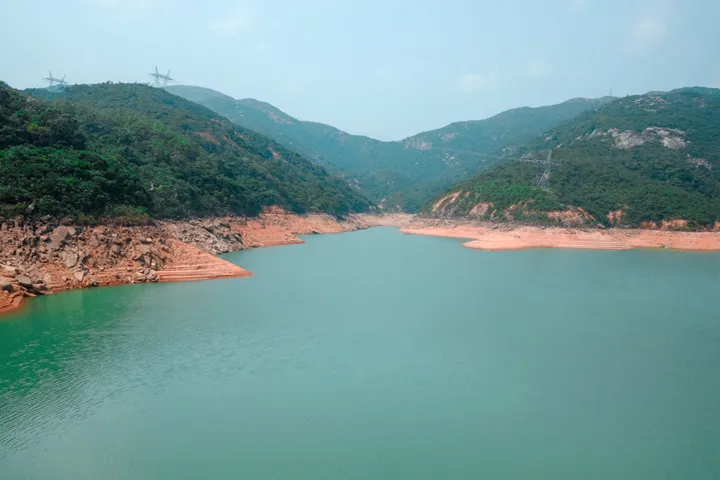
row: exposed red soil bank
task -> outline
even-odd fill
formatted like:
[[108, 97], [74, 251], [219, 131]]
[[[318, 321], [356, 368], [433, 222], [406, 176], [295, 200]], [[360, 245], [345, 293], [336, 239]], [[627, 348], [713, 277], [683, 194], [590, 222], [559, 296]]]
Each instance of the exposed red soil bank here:
[[301, 216], [282, 213], [266, 213], [255, 219], [249, 219], [243, 224], [237, 225], [237, 230], [242, 236], [245, 248], [251, 248], [304, 243], [297, 235], [340, 233], [358, 230], [369, 226], [359, 217], [355, 216], [341, 222], [328, 215], [316, 214]]
[[203, 280], [223, 278], [230, 278], [250, 276], [251, 272], [216, 256], [205, 252], [195, 246], [176, 240], [169, 240], [172, 244], [174, 253], [171, 262], [158, 272], [159, 282], [169, 282]]
[[516, 226], [510, 225], [454, 224], [446, 221], [441, 224], [431, 221], [416, 220], [409, 225], [400, 228], [401, 233], [469, 239], [463, 246], [470, 248], [484, 250], [509, 250], [533, 248], [569, 248], [615, 250], [623, 250], [637, 248], [663, 248], [698, 251], [720, 251], [720, 232], [686, 232], [634, 229], [594, 229]]

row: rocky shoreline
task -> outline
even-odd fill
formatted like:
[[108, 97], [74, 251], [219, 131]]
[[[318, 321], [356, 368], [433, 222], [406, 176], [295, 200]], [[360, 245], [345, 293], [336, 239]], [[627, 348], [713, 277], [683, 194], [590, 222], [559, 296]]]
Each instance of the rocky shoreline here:
[[45, 218], [34, 221], [15, 219], [0, 223], [0, 313], [18, 308], [24, 298], [46, 295], [63, 290], [134, 283], [185, 281], [250, 276], [250, 272], [220, 258], [219, 254], [251, 248], [302, 243], [296, 235], [347, 232], [368, 227], [359, 215], [341, 222], [328, 215], [316, 214], [302, 216], [286, 213], [279, 209], [270, 209], [256, 218], [225, 217], [179, 221], [162, 221], [142, 226], [122, 226], [108, 225], [88, 226], [73, 224], [70, 219]]
[[155, 222], [145, 226], [77, 225], [66, 219], [61, 220], [46, 218], [35, 221], [11, 220], [0, 223], [0, 313], [19, 308], [24, 298], [50, 294], [62, 290], [135, 283], [187, 281], [250, 276], [250, 272], [219, 257], [220, 254], [244, 249], [304, 243], [297, 235], [341, 233], [377, 226], [397, 226], [402, 233], [466, 239], [465, 247], [482, 250], [509, 250], [535, 248], [568, 248], [622, 250], [637, 248], [662, 248], [698, 251], [720, 251], [720, 232], [687, 232], [651, 229], [643, 229], [522, 226], [516, 224], [425, 218], [407, 214], [355, 215], [341, 221], [325, 214], [295, 215], [276, 209], [270, 209], [256, 218], [228, 217]]

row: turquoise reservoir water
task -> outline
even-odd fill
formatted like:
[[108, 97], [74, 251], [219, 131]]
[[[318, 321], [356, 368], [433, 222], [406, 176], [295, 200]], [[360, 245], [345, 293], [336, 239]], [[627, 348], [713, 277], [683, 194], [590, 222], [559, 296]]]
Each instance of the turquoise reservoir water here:
[[720, 254], [659, 251], [612, 252], [556, 250], [481, 252], [461, 248], [459, 240], [401, 235], [390, 227], [347, 234], [309, 237], [304, 245], [244, 251], [226, 257], [256, 273], [252, 278], [176, 284], [138, 285], [70, 292], [33, 300], [24, 310], [0, 320], [0, 478], [5, 479], [424, 479], [456, 478], [579, 479], [720, 479]]

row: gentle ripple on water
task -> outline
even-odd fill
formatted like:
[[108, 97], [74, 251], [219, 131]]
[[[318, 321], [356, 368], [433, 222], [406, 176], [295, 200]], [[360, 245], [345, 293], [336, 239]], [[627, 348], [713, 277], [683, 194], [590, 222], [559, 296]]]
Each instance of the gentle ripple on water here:
[[593, 252], [569, 251], [477, 252], [459, 248], [459, 240], [400, 236], [390, 228], [337, 236], [313, 237], [305, 245], [240, 253], [227, 257], [256, 273], [252, 278], [183, 284], [139, 285], [64, 293], [30, 302], [27, 309], [0, 321], [0, 478], [133, 478], [720, 478], [720, 375], [720, 321], [712, 304], [720, 278], [720, 255], [667, 252]]

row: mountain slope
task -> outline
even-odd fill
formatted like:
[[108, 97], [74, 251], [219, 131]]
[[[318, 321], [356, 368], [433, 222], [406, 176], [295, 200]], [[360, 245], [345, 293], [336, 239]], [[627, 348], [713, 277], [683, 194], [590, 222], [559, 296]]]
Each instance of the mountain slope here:
[[526, 107], [505, 112], [485, 120], [454, 123], [441, 129], [419, 134], [401, 141], [385, 142], [362, 136], [349, 134], [334, 127], [318, 123], [297, 120], [269, 104], [252, 99], [234, 100], [227, 96], [205, 88], [185, 86], [170, 86], [168, 91], [204, 105], [238, 124], [265, 134], [286, 146], [329, 168], [345, 172], [345, 176], [377, 202], [389, 208], [399, 207], [414, 210], [430, 196], [458, 180], [496, 163], [505, 149], [528, 141], [548, 129], [585, 111], [594, 109], [607, 100], [575, 99], [558, 105], [536, 108]]
[[447, 162], [458, 163], [458, 156], [475, 157], [482, 163], [489, 154], [502, 152], [506, 147], [513, 148], [526, 142], [551, 128], [590, 110], [594, 110], [612, 100], [611, 96], [598, 99], [575, 98], [557, 105], [538, 107], [522, 107], [506, 111], [485, 120], [457, 122], [442, 128], [413, 136], [402, 142], [409, 148], [445, 151], [449, 155], [443, 155]]
[[147, 213], [156, 217], [176, 217], [227, 214], [256, 214], [264, 206], [279, 205], [293, 212], [319, 211], [342, 215], [369, 207], [366, 199], [325, 170], [258, 133], [241, 128], [204, 107], [158, 89], [136, 84], [109, 84], [73, 86], [60, 93], [32, 89], [30, 98], [0, 83], [0, 168], [4, 173], [0, 180], [0, 203], [5, 215], [20, 213], [110, 216], [128, 213]]
[[[480, 174], [456, 186], [424, 207], [425, 212], [436, 215], [534, 221], [553, 221], [651, 227], [712, 228], [720, 216], [720, 89], [686, 88], [669, 92], [626, 97], [605, 105], [596, 112], [588, 113], [550, 131], [512, 155], [523, 160], [505, 164]], [[531, 162], [546, 160], [551, 159], [548, 189], [537, 186], [547, 164]]]

